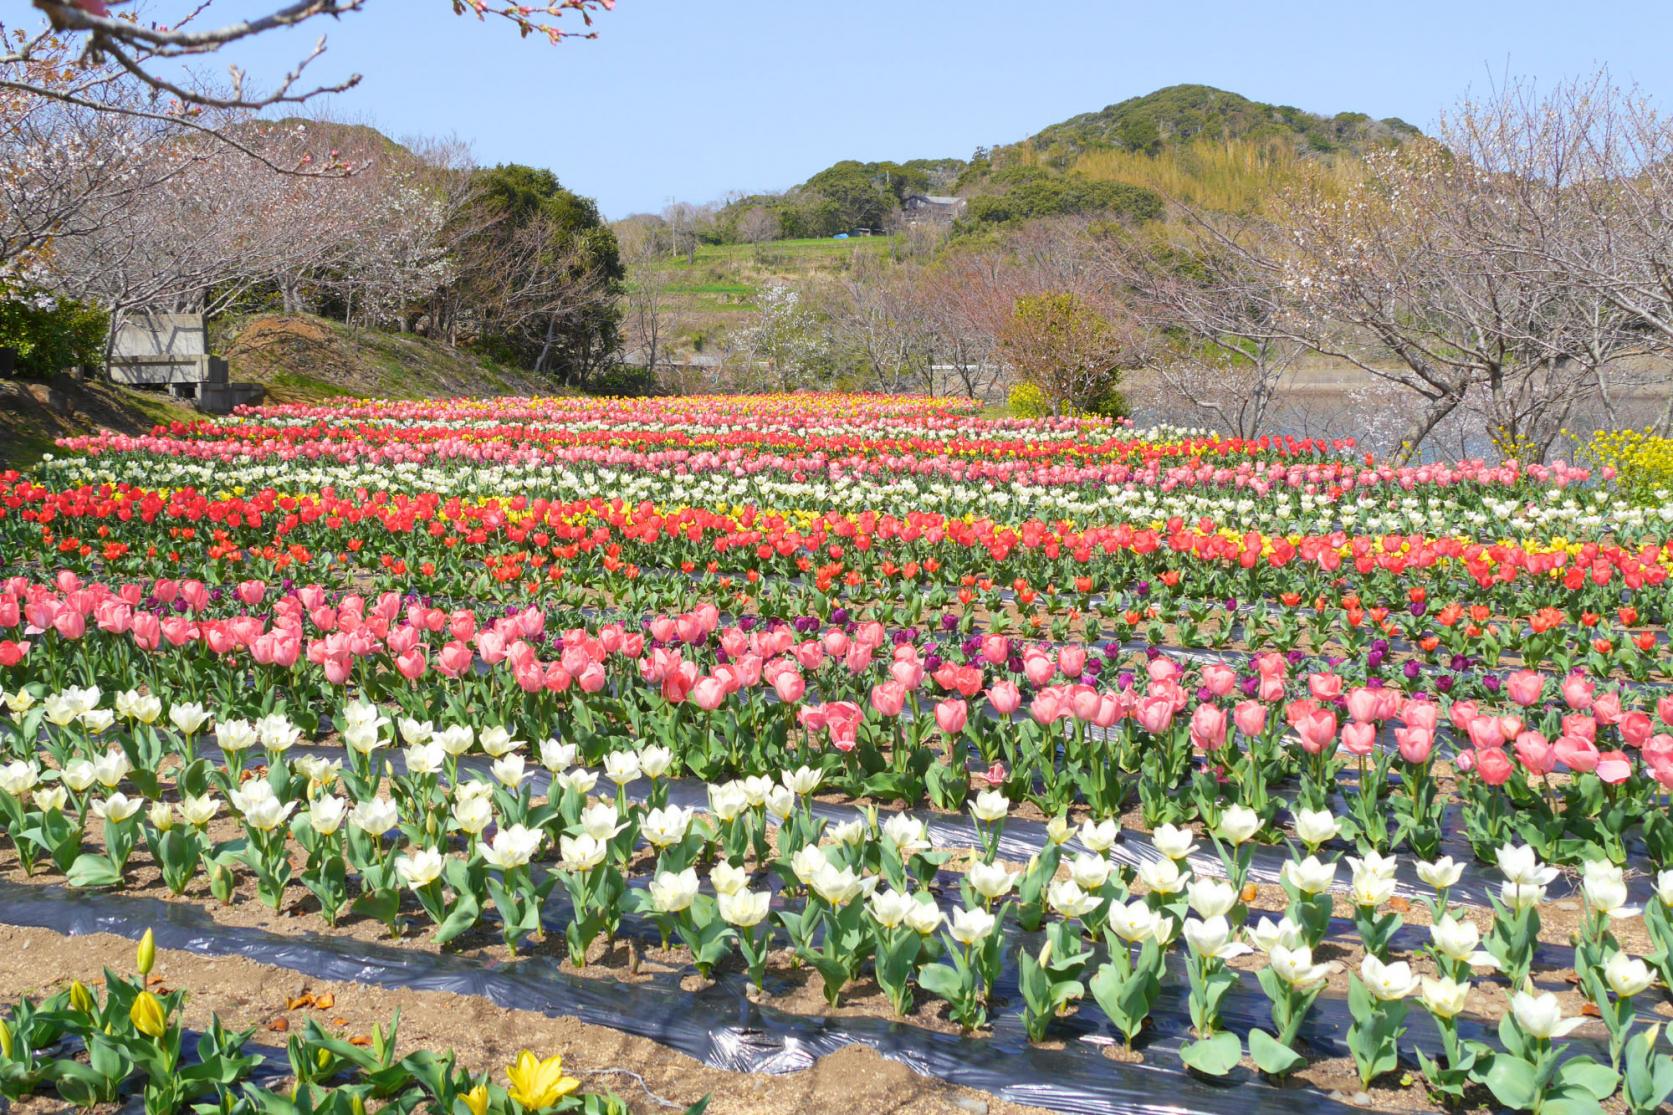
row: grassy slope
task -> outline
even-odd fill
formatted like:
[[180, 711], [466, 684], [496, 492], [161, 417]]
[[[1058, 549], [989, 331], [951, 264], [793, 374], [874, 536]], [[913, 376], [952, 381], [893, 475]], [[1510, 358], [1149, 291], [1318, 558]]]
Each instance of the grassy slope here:
[[197, 411], [160, 394], [135, 390], [101, 381], [75, 382], [68, 396], [69, 407], [50, 406], [46, 385], [0, 381], [0, 469], [28, 467], [46, 453], [53, 452], [56, 438], [91, 433], [105, 427], [123, 433], [142, 433], [159, 424], [199, 418]]
[[[551, 384], [421, 337], [348, 328], [337, 322], [310, 316], [263, 315], [214, 327], [211, 349], [228, 356], [231, 379], [265, 383], [270, 402], [317, 402], [339, 397], [423, 398], [444, 396], [555, 393]], [[53, 449], [55, 439], [108, 428], [123, 433], [145, 432], [156, 424], [200, 418], [198, 411], [158, 393], [133, 390], [102, 381], [74, 382], [68, 409], [51, 406], [45, 385], [0, 381], [0, 469], [25, 468]]]
[[682, 318], [681, 336], [683, 341], [712, 336], [740, 323], [759, 308], [756, 299], [761, 289], [773, 281], [792, 283], [820, 275], [836, 275], [850, 267], [858, 254], [887, 252], [891, 243], [886, 236], [837, 240], [825, 238], [776, 241], [759, 245], [744, 244], [700, 245], [692, 261], [682, 257], [658, 265], [669, 281], [670, 308]]
[[228, 358], [231, 379], [262, 382], [275, 402], [316, 402], [338, 397], [422, 398], [447, 396], [550, 393], [552, 388], [536, 378], [420, 336], [346, 327], [342, 323], [308, 315], [261, 315], [218, 327], [214, 347]]

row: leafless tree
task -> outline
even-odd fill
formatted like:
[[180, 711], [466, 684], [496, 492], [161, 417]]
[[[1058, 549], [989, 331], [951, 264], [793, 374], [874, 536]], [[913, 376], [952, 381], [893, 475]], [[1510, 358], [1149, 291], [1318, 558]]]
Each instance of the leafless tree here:
[[[1276, 231], [1260, 222], [1179, 209], [1176, 220], [1159, 233], [1112, 232], [1092, 238], [1093, 249], [1110, 285], [1127, 293], [1136, 311], [1159, 336], [1148, 370], [1170, 398], [1186, 406], [1195, 417], [1241, 437], [1255, 436], [1267, 428], [1271, 406], [1285, 377], [1308, 350], [1286, 327], [1291, 307], [1273, 269], [1261, 266], [1249, 246], [1274, 239]], [[1213, 221], [1210, 231], [1199, 228], [1198, 221]]]
[[631, 226], [617, 225], [617, 233], [627, 274], [623, 301], [624, 359], [661, 379], [671, 371], [672, 347], [682, 322], [670, 292], [671, 276], [665, 265], [668, 257], [663, 224], [642, 222]]
[[913, 274], [884, 260], [861, 257], [834, 285], [829, 312], [834, 345], [861, 369], [867, 387], [889, 393], [935, 391], [931, 368], [933, 345], [916, 291]]
[[931, 366], [939, 392], [962, 394], [973, 399], [987, 399], [995, 392], [1004, 373], [997, 340], [1020, 295], [1029, 291], [1019, 272], [1000, 252], [959, 252], [927, 266], [916, 272], [915, 281], [921, 316], [929, 336]]
[[755, 244], [777, 239], [780, 229], [780, 223], [775, 213], [762, 206], [754, 206], [744, 213], [738, 223], [738, 234], [747, 243]]
[[1540, 235], [1557, 242], [1571, 235], [1571, 224], [1553, 221], [1542, 232], [1525, 227], [1524, 211], [1510, 201], [1518, 190], [1539, 189], [1558, 212], [1568, 212], [1566, 181], [1523, 179], [1437, 142], [1415, 141], [1366, 157], [1363, 179], [1344, 188], [1318, 174], [1287, 195], [1278, 219], [1290, 237], [1285, 245], [1256, 248], [1219, 238], [1252, 264], [1273, 267], [1296, 306], [1292, 334], [1315, 349], [1410, 390], [1419, 400], [1403, 437], [1403, 454], [1414, 454], [1439, 423], [1466, 403], [1478, 410], [1500, 451], [1526, 458], [1543, 458], [1578, 401], [1597, 393], [1597, 369], [1627, 348], [1598, 288], [1553, 280], [1551, 269], [1531, 266], [1521, 244]]
[[[1634, 375], [1621, 369], [1617, 357], [1636, 352], [1652, 353], [1663, 363], [1673, 355], [1673, 122], [1638, 90], [1616, 84], [1605, 70], [1543, 90], [1528, 81], [1507, 81], [1480, 99], [1466, 99], [1442, 121], [1441, 136], [1461, 155], [1501, 176], [1508, 186], [1504, 203], [1515, 215], [1501, 232], [1501, 252], [1555, 287], [1571, 291], [1582, 305], [1560, 355], [1596, 377], [1606, 412], [1613, 410], [1613, 387], [1635, 387]], [[1665, 433], [1673, 422], [1672, 397], [1657, 423]]]

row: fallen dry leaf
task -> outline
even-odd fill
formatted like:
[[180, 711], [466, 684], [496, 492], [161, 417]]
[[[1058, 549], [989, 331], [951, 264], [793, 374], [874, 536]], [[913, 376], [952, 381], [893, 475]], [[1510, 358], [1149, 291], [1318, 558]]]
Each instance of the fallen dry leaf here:
[[286, 1009], [292, 1011], [313, 1005], [315, 999], [311, 994], [305, 993], [303, 995], [288, 999]]
[[335, 1006], [335, 998], [333, 993], [324, 993], [318, 995], [313, 998], [313, 1005], [316, 1009], [323, 1010], [329, 1010]]
[[348, 1025], [347, 1019], [340, 1017], [335, 1017], [330, 1020], [332, 1026], [343, 1027]]
[[1600, 1009], [1591, 1001], [1587, 1000], [1581, 1004], [1580, 1010], [1580, 1014], [1585, 1017], [1600, 1018], [1602, 1017]]
[[1395, 896], [1389, 899], [1388, 906], [1394, 911], [1403, 914], [1411, 911], [1411, 904], [1409, 900], [1401, 896]]
[[349, 1044], [359, 1047], [371, 1046], [371, 1038], [367, 1035], [355, 1035], [348, 1038]]
[[1246, 905], [1253, 903], [1258, 897], [1258, 889], [1256, 885], [1252, 883], [1246, 883], [1241, 889], [1239, 897], [1241, 902]]
[[289, 1028], [289, 1020], [281, 1015], [272, 1019], [268, 1024], [267, 1029], [273, 1032], [282, 1033], [288, 1032]]

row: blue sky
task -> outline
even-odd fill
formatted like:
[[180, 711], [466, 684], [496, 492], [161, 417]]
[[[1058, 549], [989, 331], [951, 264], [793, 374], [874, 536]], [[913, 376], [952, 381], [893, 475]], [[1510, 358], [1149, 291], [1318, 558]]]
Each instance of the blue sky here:
[[[660, 208], [671, 199], [710, 201], [730, 190], [783, 189], [836, 160], [967, 156], [976, 145], [1013, 141], [1057, 120], [1175, 83], [1198, 82], [1323, 113], [1356, 110], [1426, 125], [1461, 93], [1509, 73], [1550, 81], [1608, 64], [1614, 74], [1673, 106], [1673, 68], [1666, 64], [1673, 3], [1453, 0], [1447, 3], [1241, 3], [1104, 0], [1011, 0], [624, 0], [597, 20], [599, 39], [548, 46], [501, 26], [451, 16], [447, 0], [370, 0], [364, 13], [303, 34], [274, 35], [236, 55], [254, 76], [275, 76], [297, 60], [321, 28], [330, 36], [318, 76], [366, 75], [362, 86], [337, 100], [334, 111], [397, 135], [454, 135], [468, 140], [481, 163], [517, 161], [550, 167], [566, 185], [597, 198], [607, 217]], [[236, 0], [216, 6], [222, 17], [266, 4]]]

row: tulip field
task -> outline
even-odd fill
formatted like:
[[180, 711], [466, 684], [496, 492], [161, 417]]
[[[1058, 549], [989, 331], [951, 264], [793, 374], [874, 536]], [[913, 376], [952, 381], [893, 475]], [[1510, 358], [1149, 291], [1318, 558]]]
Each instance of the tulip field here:
[[[1673, 1092], [1673, 676], [1667, 656], [1673, 509], [1578, 465], [1379, 462], [1343, 439], [1229, 438], [1080, 418], [990, 419], [960, 399], [788, 395], [636, 399], [551, 398], [269, 406], [132, 435], [72, 437], [30, 472], [0, 476], [0, 896], [55, 895], [239, 926], [239, 940], [307, 941], [456, 968], [472, 959], [645, 1002], [639, 964], [664, 974], [654, 1010], [775, 1034], [858, 1041], [999, 1100], [1074, 1111], [1230, 1111], [1258, 1101], [1397, 1110], [1662, 1111]], [[553, 1048], [495, 1067], [294, 1032], [279, 1085], [257, 1072], [247, 1033], [193, 1029], [196, 1069], [181, 1073], [182, 995], [148, 992], [146, 939], [139, 974], [12, 1005], [0, 1029], [0, 1095], [93, 1103], [142, 1093], [147, 1110], [499, 1112], [649, 1110], [640, 1094], [571, 1076]], [[766, 1055], [727, 1066], [779, 1073], [808, 1062]]]

